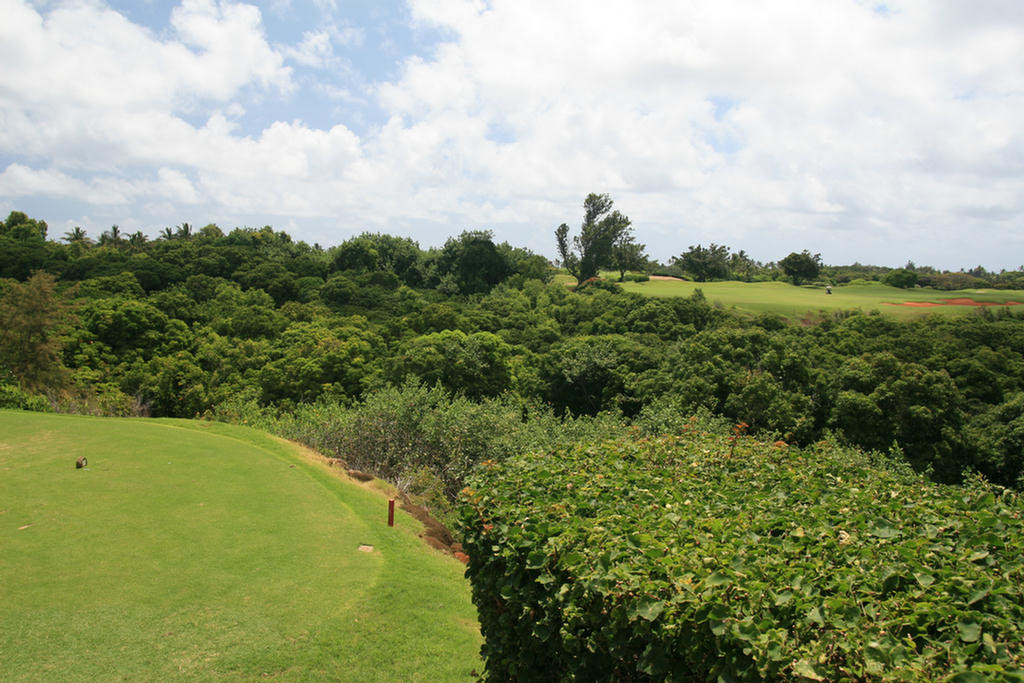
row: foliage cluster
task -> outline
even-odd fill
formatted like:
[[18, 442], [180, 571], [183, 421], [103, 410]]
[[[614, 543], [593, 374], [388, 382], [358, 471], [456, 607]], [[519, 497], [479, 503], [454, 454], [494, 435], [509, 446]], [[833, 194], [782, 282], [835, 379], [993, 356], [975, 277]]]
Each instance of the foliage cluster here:
[[804, 450], [754, 440], [737, 432], [727, 439], [692, 429], [682, 437], [620, 440], [484, 463], [463, 492], [461, 514], [471, 582], [485, 640], [488, 681], [953, 681], [1024, 681], [1024, 504], [1017, 494], [973, 480], [963, 489], [931, 484], [886, 460], [823, 442]]
[[641, 269], [646, 262], [643, 245], [637, 244], [633, 237], [629, 219], [617, 210], [612, 210], [613, 202], [607, 194], [591, 194], [584, 200], [584, 217], [579, 235], [573, 237], [570, 244], [568, 226], [563, 223], [555, 231], [556, 245], [564, 266], [580, 284], [597, 276], [602, 267], [614, 267], [619, 269], [621, 281], [627, 270]]
[[350, 406], [329, 399], [297, 406], [294, 410], [279, 414], [261, 407], [255, 400], [240, 398], [218, 406], [215, 417], [224, 421], [254, 426], [308, 445], [324, 455], [344, 461], [347, 466], [372, 473], [396, 484], [402, 491], [417, 497], [443, 517], [474, 465], [489, 459], [503, 459], [519, 453], [564, 447], [577, 442], [611, 438], [626, 434], [626, 423], [616, 414], [560, 418], [547, 406], [526, 404], [509, 396], [476, 400], [450, 394], [438, 385], [431, 387], [411, 383], [377, 389]]
[[763, 275], [772, 268], [752, 259], [742, 250], [732, 253], [727, 246], [711, 243], [707, 248], [700, 245], [690, 246], [688, 250], [679, 256], [672, 259], [672, 265], [679, 273], [665, 272], [669, 275], [685, 274], [700, 282], [733, 278], [744, 281], [750, 281], [759, 275]]
[[[854, 446], [886, 450], [895, 442], [917, 468], [943, 481], [958, 481], [964, 470], [978, 470], [996, 482], [1013, 486], [1024, 470], [1024, 320], [1004, 310], [956, 320], [926, 319], [906, 324], [859, 313], [825, 315], [801, 327], [769, 315], [748, 319], [714, 306], [698, 292], [687, 298], [645, 298], [604, 280], [589, 280], [575, 290], [543, 280], [551, 271], [544, 258], [491, 241], [486, 232], [467, 232], [436, 250], [423, 251], [411, 240], [366, 233], [331, 249], [305, 245], [269, 228], [222, 231], [211, 225], [196, 231], [186, 224], [154, 241], [126, 238], [112, 229], [95, 245], [82, 234], [66, 236], [68, 245], [45, 240], [37, 223], [19, 217], [0, 239], [21, 244], [25, 251], [0, 249], [0, 274], [16, 276], [37, 262], [20, 256], [37, 254], [48, 271], [0, 281], [0, 384], [5, 403], [102, 414], [193, 417], [211, 414], [241, 397], [277, 414], [320, 403], [350, 408], [389, 386], [418, 383], [476, 402], [499, 399], [511, 405], [543, 406], [558, 420], [609, 412], [634, 422], [650, 407], [669, 400], [683, 415], [702, 409], [751, 427], [751, 431], [805, 445], [832, 431]], [[459, 477], [435, 473], [449, 491]]]

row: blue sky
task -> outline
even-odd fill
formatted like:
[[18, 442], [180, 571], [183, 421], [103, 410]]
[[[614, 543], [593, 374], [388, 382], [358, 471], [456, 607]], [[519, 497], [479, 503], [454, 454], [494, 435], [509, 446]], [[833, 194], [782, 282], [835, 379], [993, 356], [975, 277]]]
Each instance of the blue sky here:
[[0, 211], [21, 210], [48, 221], [55, 237], [78, 224], [95, 236], [113, 224], [154, 235], [165, 225], [216, 223], [222, 227], [273, 225], [307, 241], [329, 246], [368, 229], [412, 237], [428, 248], [466, 229], [493, 229], [497, 238], [554, 257], [554, 227], [579, 224], [583, 197], [590, 192], [609, 192], [653, 257], [667, 259], [698, 243], [718, 242], [768, 262], [802, 249], [820, 252], [827, 263], [928, 264], [943, 267], [1017, 268], [1024, 263], [1024, 7], [1018, 0], [794, 0], [584, 1], [514, 0], [265, 0], [0, 0]]

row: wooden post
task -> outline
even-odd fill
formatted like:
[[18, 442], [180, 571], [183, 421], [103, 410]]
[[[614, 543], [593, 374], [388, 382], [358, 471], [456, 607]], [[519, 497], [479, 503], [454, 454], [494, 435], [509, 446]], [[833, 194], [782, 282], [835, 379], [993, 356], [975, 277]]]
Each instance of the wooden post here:
[[388, 504], [388, 526], [393, 528], [394, 524], [394, 515], [395, 499], [389, 499]]

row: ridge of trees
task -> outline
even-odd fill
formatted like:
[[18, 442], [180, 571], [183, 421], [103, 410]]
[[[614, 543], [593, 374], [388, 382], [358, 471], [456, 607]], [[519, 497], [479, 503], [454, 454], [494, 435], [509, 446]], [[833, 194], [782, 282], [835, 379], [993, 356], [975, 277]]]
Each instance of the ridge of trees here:
[[[655, 299], [627, 293], [609, 282], [575, 291], [550, 281], [553, 270], [545, 258], [494, 240], [488, 231], [465, 232], [426, 252], [409, 239], [366, 232], [330, 249], [307, 245], [269, 227], [224, 232], [212, 224], [196, 230], [186, 224], [134, 245], [114, 230], [104, 244], [86, 244], [87, 235], [72, 230], [65, 245], [46, 238], [41, 223], [16, 212], [5, 221], [0, 239], [0, 405], [125, 415], [203, 416], [239, 401], [259, 411], [285, 413], [320, 402], [355, 406], [387, 388], [420, 383], [474, 401], [508, 399], [530, 410], [577, 417], [611, 412], [628, 422], [669, 401], [672, 415], [707, 410], [727, 420], [747, 423], [754, 432], [805, 445], [833, 431], [852, 445], [888, 452], [894, 445], [912, 465], [942, 481], [957, 481], [965, 470], [977, 470], [1000, 484], [1015, 485], [1024, 469], [1024, 318], [1004, 308], [954, 320], [929, 318], [901, 324], [877, 315], [850, 312], [826, 316], [807, 328], [770, 315], [747, 319], [713, 307], [699, 292], [690, 298]], [[868, 266], [847, 274], [869, 276]]]

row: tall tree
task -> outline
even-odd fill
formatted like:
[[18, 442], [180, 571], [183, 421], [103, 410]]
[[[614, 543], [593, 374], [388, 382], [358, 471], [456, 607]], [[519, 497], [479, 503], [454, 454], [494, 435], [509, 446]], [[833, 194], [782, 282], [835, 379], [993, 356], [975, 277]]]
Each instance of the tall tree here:
[[87, 249], [92, 245], [92, 241], [88, 236], [85, 230], [79, 226], [75, 226], [72, 230], [64, 233], [63, 239], [68, 243], [71, 248], [72, 252], [76, 257], [81, 255]]
[[109, 230], [102, 233], [99, 240], [99, 245], [109, 245], [119, 249], [124, 242], [124, 237], [118, 224], [113, 224]]
[[435, 277], [439, 279], [438, 288], [451, 293], [471, 294], [488, 292], [495, 286], [509, 277], [513, 271], [507, 252], [500, 250], [493, 242], [493, 234], [489, 231], [464, 231], [458, 238], [449, 238], [442, 249], [431, 256]]
[[624, 280], [626, 271], [642, 270], [647, 266], [648, 258], [645, 252], [646, 245], [635, 242], [630, 232], [626, 232], [624, 238], [614, 243], [612, 251], [612, 259], [614, 267], [620, 272], [619, 281]]
[[794, 285], [798, 285], [807, 280], [812, 280], [817, 277], [820, 272], [822, 264], [820, 254], [811, 255], [806, 249], [799, 253], [793, 252], [779, 262], [779, 266], [782, 268], [786, 275], [792, 279]]
[[63, 384], [66, 371], [60, 359], [61, 346], [57, 334], [58, 328], [65, 318], [68, 308], [56, 294], [56, 276], [37, 270], [24, 284], [12, 282], [0, 297], [0, 373], [10, 373], [24, 389], [32, 391], [60, 388]]
[[732, 254], [729, 259], [729, 268], [732, 278], [749, 282], [755, 273], [762, 268], [761, 264], [749, 257], [742, 248], [740, 251]]
[[37, 238], [46, 239], [48, 227], [46, 222], [30, 218], [25, 213], [18, 211], [11, 211], [6, 220], [0, 222], [0, 237], [5, 235], [20, 239]]
[[86, 232], [81, 226], [76, 226], [71, 230], [64, 233], [63, 239], [70, 244], [71, 243], [87, 243], [91, 241], [88, 237]]
[[616, 243], [624, 239], [624, 235], [628, 235], [630, 228], [630, 219], [618, 211], [612, 211], [613, 202], [608, 194], [599, 194], [590, 193], [584, 201], [584, 218], [579, 235], [572, 238], [572, 248], [569, 243], [569, 227], [563, 223], [556, 229], [555, 234], [558, 248], [564, 267], [581, 283], [596, 276], [601, 267], [607, 267], [613, 264], [613, 250]]
[[693, 276], [696, 281], [701, 282], [717, 279], [726, 279], [729, 275], [729, 261], [730, 255], [728, 247], [711, 243], [706, 249], [702, 245], [690, 246], [687, 252], [674, 259], [676, 265]]
[[127, 240], [130, 251], [134, 253], [142, 251], [148, 242], [148, 239], [146, 235], [140, 231], [136, 231], [129, 236]]

